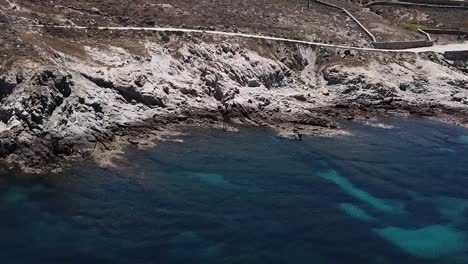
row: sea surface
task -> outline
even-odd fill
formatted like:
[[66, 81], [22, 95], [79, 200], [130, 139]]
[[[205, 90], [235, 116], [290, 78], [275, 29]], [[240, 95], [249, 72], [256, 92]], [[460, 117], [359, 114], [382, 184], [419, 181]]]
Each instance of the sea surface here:
[[218, 130], [194, 130], [180, 142], [163, 142], [152, 150], [129, 149], [124, 159], [118, 161], [119, 169], [101, 168], [90, 162], [81, 163], [58, 175], [27, 176], [4, 170], [0, 172], [0, 261], [7, 264], [26, 263], [168, 263], [214, 263], [371, 264], [433, 264], [468, 264], [468, 130], [423, 119], [384, 119], [385, 126], [377, 127], [354, 123], [343, 124], [353, 135], [331, 138], [307, 136], [302, 142], [280, 138], [267, 129], [243, 128], [237, 133]]

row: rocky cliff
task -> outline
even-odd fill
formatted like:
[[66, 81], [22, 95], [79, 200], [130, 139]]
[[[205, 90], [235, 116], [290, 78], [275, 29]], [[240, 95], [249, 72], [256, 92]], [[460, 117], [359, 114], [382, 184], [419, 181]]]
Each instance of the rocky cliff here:
[[67, 159], [97, 158], [126, 144], [145, 144], [169, 131], [188, 126], [224, 126], [231, 123], [268, 126], [288, 135], [338, 130], [341, 119], [372, 119], [382, 114], [408, 113], [434, 116], [462, 124], [466, 122], [468, 75], [454, 67], [439, 54], [389, 53], [377, 53], [306, 46], [261, 40], [250, 40], [209, 36], [161, 33], [136, 39], [131, 36], [122, 36], [112, 43], [94, 41], [75, 41], [72, 36], [67, 43], [48, 41], [34, 47], [35, 57], [16, 59], [4, 68], [0, 78], [0, 159], [30, 172], [39, 172], [59, 169]]

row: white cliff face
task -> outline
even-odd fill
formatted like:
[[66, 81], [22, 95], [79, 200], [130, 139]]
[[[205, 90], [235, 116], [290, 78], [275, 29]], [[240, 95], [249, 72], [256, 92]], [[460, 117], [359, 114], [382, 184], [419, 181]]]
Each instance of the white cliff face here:
[[64, 157], [86, 158], [98, 152], [112, 150], [122, 137], [133, 142], [175, 123], [202, 122], [207, 125], [229, 119], [251, 124], [266, 125], [299, 133], [304, 125], [333, 129], [340, 118], [352, 118], [360, 112], [351, 107], [334, 107], [338, 105], [369, 105], [377, 109], [403, 109], [406, 104], [417, 105], [436, 104], [465, 110], [464, 98], [454, 101], [453, 95], [467, 88], [468, 76], [439, 62], [408, 55], [401, 56], [368, 54], [345, 51], [337, 51], [294, 45], [251, 44], [222, 42], [212, 43], [198, 41], [184, 42], [173, 40], [166, 45], [147, 41], [142, 43], [144, 52], [134, 53], [117, 46], [89, 46], [84, 48], [86, 55], [78, 57], [59, 53], [49, 64], [26, 63], [18, 64], [0, 79], [0, 158], [22, 163], [25, 168], [44, 168]]
[[[260, 109], [274, 110], [279, 109], [292, 111], [305, 108], [307, 99], [297, 100], [298, 95], [307, 96], [313, 94], [312, 85], [315, 81], [313, 66], [308, 69], [309, 84], [297, 82], [297, 75], [281, 62], [263, 57], [254, 52], [228, 44], [196, 44], [184, 46], [175, 52], [147, 42], [145, 46], [148, 53], [145, 57], [135, 57], [116, 48], [105, 50], [88, 49], [92, 61], [78, 61], [70, 67], [88, 80], [79, 81], [99, 92], [89, 93], [90, 88], [86, 89], [89, 94], [84, 96], [84, 101], [92, 101], [101, 96], [103, 90], [120, 96], [118, 101], [126, 103], [127, 111], [119, 111], [122, 104], [115, 104], [116, 100], [101, 100], [103, 109], [116, 122], [143, 120], [150, 118], [156, 114], [163, 115], [169, 111], [181, 114], [192, 109], [202, 109], [206, 111], [235, 110], [232, 108], [241, 107], [240, 111], [256, 111]], [[290, 106], [287, 110], [279, 105], [283, 103]], [[303, 51], [307, 56], [314, 52], [309, 48], [309, 52]], [[320, 101], [315, 104], [320, 105], [324, 101]], [[131, 113], [138, 113], [135, 117]], [[120, 113], [115, 116], [111, 113]]]
[[467, 75], [437, 63], [416, 57], [413, 61], [409, 62], [393, 61], [383, 65], [377, 61], [372, 61], [365, 67], [339, 67], [341, 74], [345, 73], [349, 77], [340, 88], [344, 90], [349, 89], [356, 77], [362, 76], [366, 81], [367, 84], [375, 84], [364, 90], [362, 86], [353, 93], [357, 96], [367, 95], [372, 97], [377, 89], [384, 93], [392, 92], [388, 94], [410, 103], [426, 103], [431, 102], [454, 107], [464, 107], [460, 103], [453, 101], [452, 95], [458, 91], [467, 89]]

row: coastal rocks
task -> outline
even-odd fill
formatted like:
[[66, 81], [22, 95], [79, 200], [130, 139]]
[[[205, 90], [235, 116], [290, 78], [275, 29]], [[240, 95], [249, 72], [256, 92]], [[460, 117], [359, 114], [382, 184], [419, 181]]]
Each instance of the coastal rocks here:
[[293, 121], [293, 123], [303, 125], [320, 127], [325, 128], [337, 128], [337, 123], [331, 119], [327, 117], [314, 114], [301, 113], [295, 118], [297, 119]]
[[429, 82], [429, 81], [426, 77], [418, 75], [414, 76], [413, 76], [411, 81], [404, 82], [399, 84], [398, 88], [402, 91], [408, 91], [417, 94], [421, 94], [427, 92], [427, 86]]
[[44, 71], [32, 76], [30, 80], [19, 85], [11, 93], [11, 95], [2, 100], [2, 121], [9, 123], [18, 120], [31, 129], [41, 130], [45, 119], [49, 118], [59, 106], [61, 106], [65, 98], [69, 97], [72, 92], [73, 82], [70, 75], [65, 75], [58, 72]]
[[399, 84], [399, 89], [402, 91], [407, 91], [410, 86], [410, 84], [406, 83], [403, 83]]
[[427, 90], [425, 86], [425, 82], [415, 81], [411, 81], [413, 82], [403, 83], [399, 84], [399, 89], [402, 91], [409, 91], [413, 93], [420, 94], [426, 92]]
[[90, 10], [91, 12], [97, 15], [101, 15], [101, 11], [97, 8], [95, 7], [91, 7]]
[[0, 100], [5, 97], [12, 93], [13, 89], [15, 88], [17, 84], [13, 81], [4, 76], [5, 77], [0, 78]]
[[290, 96], [292, 97], [299, 101], [303, 102], [307, 101], [307, 99], [305, 95], [303, 94], [297, 94]]
[[[0, 157], [10, 161], [18, 162], [25, 171], [36, 172], [42, 168], [53, 168], [61, 155], [68, 156], [83, 152], [87, 148], [91, 148], [95, 146], [81, 144], [89, 141], [84, 130], [78, 129], [70, 134], [71, 124], [75, 122], [81, 122], [83, 126], [96, 128], [96, 120], [94, 127], [82, 117], [87, 116], [95, 121], [97, 117], [82, 106], [88, 105], [97, 112], [102, 112], [102, 108], [96, 99], [94, 102], [81, 96], [74, 97], [75, 85], [72, 75], [63, 73], [57, 70], [45, 70], [36, 72], [30, 69], [23, 73], [25, 77], [21, 83], [16, 85], [11, 94], [1, 100], [0, 107], [2, 129], [0, 129]], [[95, 133], [101, 134], [99, 127]]]
[[[216, 89], [217, 88], [219, 83], [218, 82], [218, 76], [217, 76], [214, 74], [208, 74], [202, 73], [201, 76], [201, 80], [204, 81], [206, 86]], [[234, 77], [230, 79], [236, 80], [236, 77]]]
[[165, 103], [162, 97], [155, 97], [153, 93], [145, 93], [143, 89], [145, 83], [144, 78], [140, 77], [133, 81], [138, 85], [133, 85], [129, 82], [118, 85], [114, 84], [114, 82], [103, 78], [98, 76], [92, 76], [82, 72], [82, 76], [91, 81], [98, 86], [102, 88], [115, 89], [128, 103], [139, 103], [150, 106], [164, 106]]
[[251, 87], [259, 87], [260, 85], [259, 81], [255, 79], [249, 79], [248, 82], [248, 86]]
[[426, 76], [416, 76], [412, 78], [414, 79], [413, 80], [409, 85], [410, 89], [408, 90], [414, 93], [425, 93], [427, 90], [427, 85], [429, 82]]
[[323, 73], [323, 77], [327, 83], [328, 85], [345, 84], [347, 79], [348, 79], [348, 75], [341, 71], [340, 72], [341, 67], [339, 66], [335, 66], [324, 70], [322, 73]]
[[[102, 154], [118, 150], [122, 144], [137, 144], [141, 141], [149, 142], [165, 131], [180, 126], [218, 126], [222, 123], [231, 122], [273, 127], [299, 127], [316, 132], [322, 129], [337, 129], [340, 119], [357, 120], [389, 111], [403, 111], [423, 115], [435, 115], [440, 104], [454, 105], [451, 96], [448, 101], [446, 95], [459, 93], [461, 88], [446, 84], [451, 80], [457, 80], [457, 84], [463, 84], [468, 78], [437, 63], [401, 58], [385, 58], [386, 63], [381, 63], [382, 57], [356, 52], [352, 54], [286, 44], [269, 44], [238, 41], [234, 44], [219, 39], [211, 42], [181, 35], [171, 35], [169, 41], [144, 43], [137, 56], [133, 51], [118, 47], [86, 47], [87, 59], [70, 56], [65, 69], [61, 60], [47, 66], [30, 62], [12, 69], [6, 74], [0, 76], [0, 158], [20, 165], [23, 169], [33, 172], [49, 170], [66, 158], [86, 159], [91, 158], [98, 159]], [[360, 61], [347, 64], [340, 58], [343, 53], [347, 57], [366, 57], [366, 62]], [[466, 102], [466, 97], [453, 96], [460, 102]], [[432, 104], [433, 97], [447, 100]], [[432, 70], [437, 73], [431, 75], [423, 70]], [[432, 63], [428, 69], [422, 67], [428, 63]], [[446, 76], [435, 76], [442, 71]]]
[[459, 92], [460, 93], [456, 93], [452, 95], [452, 100], [455, 101], [459, 102], [463, 101], [467, 97], [465, 93]]
[[368, 90], [372, 90], [374, 94], [374, 95], [378, 95], [379, 97], [383, 99], [386, 98], [393, 98], [396, 92], [394, 88], [392, 87], [386, 87], [383, 83], [379, 82], [380, 83], [376, 83], [366, 84], [363, 89]]
[[12, 138], [9, 137], [12, 136], [8, 133], [0, 133], [0, 157], [3, 158], [10, 154], [16, 149], [17, 145], [16, 141]]
[[73, 85], [72, 76], [68, 74], [69, 75], [65, 75], [59, 72], [55, 71], [55, 72], [47, 70], [46, 70], [35, 76], [37, 79], [37, 83], [42, 86], [47, 86], [53, 88], [54, 88], [60, 92], [63, 96], [64, 97], [69, 97], [71, 93], [71, 88]]
[[392, 97], [386, 97], [381, 101], [385, 104], [391, 104], [394, 100], [394, 98]]
[[447, 82], [447, 84], [457, 87], [458, 87], [462, 89], [468, 89], [468, 81], [464, 80], [457, 79], [455, 80], [451, 80]]
[[194, 97], [197, 97], [198, 95], [198, 91], [196, 89], [192, 88], [188, 87], [190, 88], [181, 87], [183, 88], [180, 88], [179, 90], [182, 94], [187, 95]]
[[[356, 74], [352, 72], [348, 72], [346, 69], [341, 66], [334, 66], [323, 71], [323, 77], [329, 86], [336, 85], [340, 85], [345, 88], [342, 89], [342, 94], [346, 95], [349, 94], [354, 94], [354, 92], [361, 90], [378, 90], [379, 86], [380, 87], [384, 85], [380, 82], [375, 83], [362, 74]], [[387, 87], [383, 88], [386, 89]]]

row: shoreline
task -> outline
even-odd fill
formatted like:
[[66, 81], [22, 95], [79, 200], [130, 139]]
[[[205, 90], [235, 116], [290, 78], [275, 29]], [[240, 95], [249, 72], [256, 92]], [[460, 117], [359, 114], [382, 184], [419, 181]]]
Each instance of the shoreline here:
[[117, 160], [124, 158], [130, 146], [142, 150], [157, 148], [159, 143], [165, 141], [178, 141], [183, 143], [183, 137], [190, 134], [192, 129], [214, 129], [237, 133], [243, 128], [263, 128], [273, 131], [277, 136], [292, 140], [302, 140], [302, 136], [325, 137], [342, 137], [353, 136], [352, 132], [341, 124], [346, 123], [355, 123], [360, 125], [383, 129], [391, 129], [395, 128], [384, 121], [386, 120], [421, 118], [445, 125], [468, 128], [468, 119], [446, 115], [430, 115], [412, 114], [406, 111], [386, 112], [381, 109], [371, 112], [367, 111], [361, 114], [351, 111], [353, 118], [349, 118], [350, 111], [336, 110], [336, 107], [332, 107], [335, 111], [332, 115], [339, 113], [345, 117], [330, 118], [333, 127], [319, 126], [290, 122], [274, 123], [257, 120], [238, 118], [234, 117], [230, 121], [214, 120], [209, 118], [195, 119], [188, 118], [183, 121], [178, 121], [167, 124], [163, 127], [145, 126], [129, 133], [124, 130], [115, 133], [114, 140], [98, 142], [92, 150], [81, 149], [89, 152], [87, 156], [57, 156], [54, 160], [32, 168], [23, 162], [22, 158], [14, 159], [0, 159], [0, 165], [6, 169], [20, 172], [27, 175], [48, 174], [59, 174], [65, 169], [84, 161], [90, 161], [101, 167], [118, 168]]

